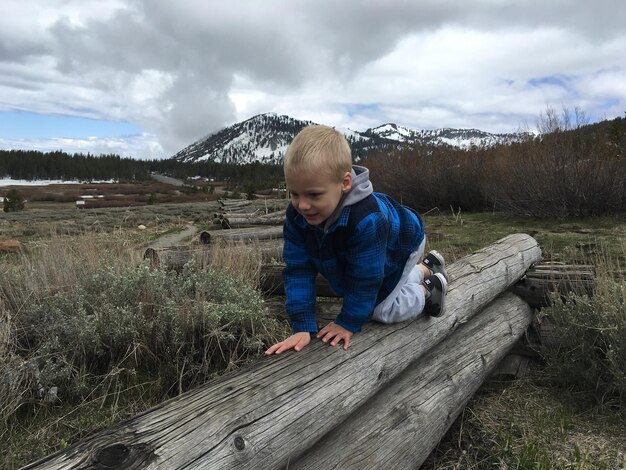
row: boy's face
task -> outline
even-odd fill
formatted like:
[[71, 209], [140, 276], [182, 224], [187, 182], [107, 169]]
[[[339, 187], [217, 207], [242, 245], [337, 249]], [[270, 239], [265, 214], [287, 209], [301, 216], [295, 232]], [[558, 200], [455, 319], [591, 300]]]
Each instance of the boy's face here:
[[320, 225], [330, 216], [338, 205], [343, 194], [352, 188], [352, 176], [350, 172], [346, 172], [340, 181], [330, 176], [327, 171], [322, 170], [318, 171], [311, 170], [305, 171], [292, 170], [285, 173], [287, 188], [290, 192], [292, 205], [306, 220], [310, 225]]

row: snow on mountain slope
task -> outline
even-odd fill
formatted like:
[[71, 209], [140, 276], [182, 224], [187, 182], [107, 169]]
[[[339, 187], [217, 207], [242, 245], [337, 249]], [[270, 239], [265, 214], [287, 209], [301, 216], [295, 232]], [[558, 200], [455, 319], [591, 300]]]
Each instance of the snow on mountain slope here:
[[[281, 164], [288, 145], [302, 128], [315, 123], [272, 113], [268, 113], [255, 116], [245, 121], [232, 125], [199, 140], [178, 152], [173, 158], [185, 162], [211, 161], [222, 163], [244, 164], [255, 162]], [[465, 149], [474, 146], [491, 146], [502, 143], [511, 143], [525, 138], [525, 134], [492, 134], [475, 129], [412, 130], [392, 123], [389, 123], [361, 132], [345, 128], [337, 129], [345, 135], [351, 146], [356, 162], [372, 150], [407, 144], [418, 144], [432, 146], [446, 145]]]

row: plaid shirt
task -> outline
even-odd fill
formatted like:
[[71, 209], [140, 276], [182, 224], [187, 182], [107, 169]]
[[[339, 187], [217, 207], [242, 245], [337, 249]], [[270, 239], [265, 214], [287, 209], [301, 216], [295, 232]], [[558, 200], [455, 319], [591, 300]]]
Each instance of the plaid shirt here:
[[391, 293], [398, 282], [410, 254], [417, 249], [424, 238], [423, 222], [418, 214], [382, 193], [373, 193], [355, 204], [344, 207], [338, 219], [326, 231], [308, 224], [290, 203], [287, 209], [284, 230], [284, 250], [283, 255], [286, 265], [283, 274], [287, 299], [285, 305], [294, 332], [318, 332], [315, 315], [315, 278], [318, 272], [326, 278], [334, 292], [343, 297], [343, 307], [335, 323], [352, 332], [358, 332], [369, 319], [376, 305]]

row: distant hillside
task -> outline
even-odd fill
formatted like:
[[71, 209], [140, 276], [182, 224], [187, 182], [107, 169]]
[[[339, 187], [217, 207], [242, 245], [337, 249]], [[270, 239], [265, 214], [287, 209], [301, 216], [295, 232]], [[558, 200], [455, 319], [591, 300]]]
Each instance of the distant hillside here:
[[[268, 113], [255, 116], [247, 120], [225, 128], [194, 143], [175, 154], [174, 159], [183, 162], [211, 161], [220, 163], [243, 164], [255, 162], [280, 164], [289, 144], [301, 129], [314, 123], [310, 121], [304, 121], [273, 113]], [[390, 123], [361, 132], [348, 129], [337, 129], [345, 135], [351, 146], [355, 160], [359, 160], [372, 150], [380, 150], [390, 146], [409, 144], [420, 144], [430, 146], [449, 146], [461, 148], [467, 148], [471, 146], [490, 146], [518, 141], [523, 138], [524, 134], [492, 134], [474, 129], [445, 129], [422, 131], [409, 129]]]

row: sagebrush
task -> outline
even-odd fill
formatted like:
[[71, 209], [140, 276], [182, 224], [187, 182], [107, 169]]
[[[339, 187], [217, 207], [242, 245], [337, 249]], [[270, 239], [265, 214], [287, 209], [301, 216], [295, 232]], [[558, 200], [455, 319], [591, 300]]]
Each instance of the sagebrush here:
[[189, 263], [181, 273], [151, 269], [145, 264], [121, 266], [103, 263], [92, 270], [82, 270], [79, 278], [57, 277], [58, 283], [48, 276], [39, 276], [40, 285], [33, 284], [32, 271], [15, 268], [4, 273], [0, 306], [3, 318], [8, 319], [2, 331], [0, 370], [2, 418], [9, 419], [21, 405], [59, 399], [65, 403], [96, 397], [115, 381], [117, 387], [127, 388], [148, 378], [157, 382], [156, 390], [163, 398], [180, 393], [216, 374], [229, 370], [260, 352], [264, 346], [283, 333], [281, 324], [268, 313], [260, 293], [231, 273], [210, 266], [201, 270]]

